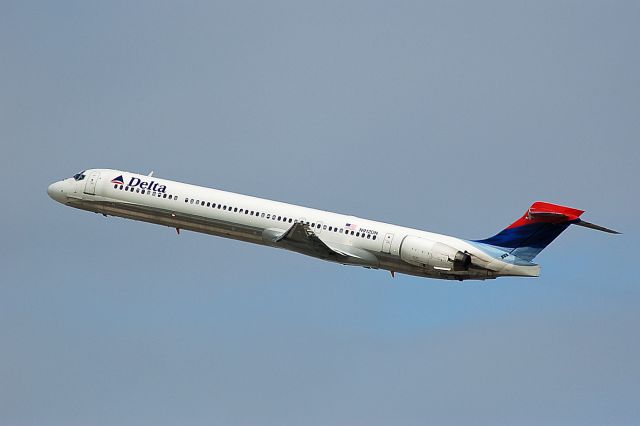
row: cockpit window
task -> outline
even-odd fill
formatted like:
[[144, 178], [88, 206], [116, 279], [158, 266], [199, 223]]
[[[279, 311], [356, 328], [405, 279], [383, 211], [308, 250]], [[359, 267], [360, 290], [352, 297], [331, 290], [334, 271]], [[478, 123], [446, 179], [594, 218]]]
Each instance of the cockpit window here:
[[84, 170], [74, 175], [73, 178], [77, 181], [83, 180], [86, 177], [84, 173], [85, 172]]

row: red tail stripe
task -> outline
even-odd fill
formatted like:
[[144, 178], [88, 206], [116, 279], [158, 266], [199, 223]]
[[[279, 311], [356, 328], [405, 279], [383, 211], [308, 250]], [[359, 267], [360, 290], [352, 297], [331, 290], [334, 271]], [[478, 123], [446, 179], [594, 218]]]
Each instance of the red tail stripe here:
[[[536, 223], [559, 223], [578, 219], [584, 211], [565, 206], [539, 201], [532, 204], [532, 205], [523, 216], [508, 227], [507, 229], [509, 229]], [[564, 217], [543, 216], [533, 217], [530, 216], [529, 212], [534, 213], [555, 213], [564, 215]]]

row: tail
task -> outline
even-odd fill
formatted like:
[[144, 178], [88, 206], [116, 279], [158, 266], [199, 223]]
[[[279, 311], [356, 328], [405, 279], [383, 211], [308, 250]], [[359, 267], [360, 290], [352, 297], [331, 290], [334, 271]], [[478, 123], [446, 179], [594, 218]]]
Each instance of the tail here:
[[557, 205], [545, 202], [534, 202], [521, 218], [496, 235], [487, 239], [475, 241], [498, 247], [523, 260], [531, 261], [547, 246], [571, 224], [582, 226], [614, 234], [620, 233], [579, 219], [584, 211], [564, 206]]

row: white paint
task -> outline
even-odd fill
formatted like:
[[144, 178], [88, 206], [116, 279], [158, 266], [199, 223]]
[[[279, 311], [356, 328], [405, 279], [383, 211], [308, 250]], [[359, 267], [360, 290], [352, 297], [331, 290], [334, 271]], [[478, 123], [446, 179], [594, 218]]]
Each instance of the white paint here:
[[[297, 251], [312, 256], [345, 264], [356, 265], [425, 277], [462, 280], [469, 279], [488, 279], [500, 276], [539, 276], [539, 265], [518, 265], [493, 257], [468, 241], [453, 237], [361, 218], [249, 196], [121, 171], [106, 169], [92, 169], [84, 172], [82, 180], [70, 178], [52, 184], [47, 192], [54, 200], [70, 206], [107, 215], [118, 216], [155, 223], [182, 230], [189, 230]], [[277, 242], [279, 236], [283, 235], [298, 221], [307, 223], [322, 245], [327, 246], [336, 256], [317, 255], [310, 244], [294, 247], [288, 240]], [[456, 270], [448, 260], [458, 252], [472, 256], [472, 266], [466, 270]], [[404, 240], [421, 242], [420, 248], [408, 258], [401, 257]], [[355, 224], [354, 235], [346, 232], [347, 224]], [[129, 182], [140, 183], [132, 190], [127, 190]], [[111, 183], [121, 175], [123, 184]], [[152, 189], [166, 187], [164, 194]], [[421, 265], [420, 258], [433, 259]], [[429, 251], [429, 247], [438, 247], [437, 253]], [[77, 188], [86, 185], [92, 191]], [[229, 207], [226, 211], [217, 205]]]

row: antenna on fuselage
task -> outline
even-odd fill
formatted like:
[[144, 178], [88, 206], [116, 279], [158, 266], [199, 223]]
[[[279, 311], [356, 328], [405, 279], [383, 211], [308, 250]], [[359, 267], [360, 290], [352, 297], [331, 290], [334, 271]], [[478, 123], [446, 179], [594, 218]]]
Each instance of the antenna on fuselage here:
[[150, 177], [152, 177], [154, 172], [153, 170], [147, 175]]

